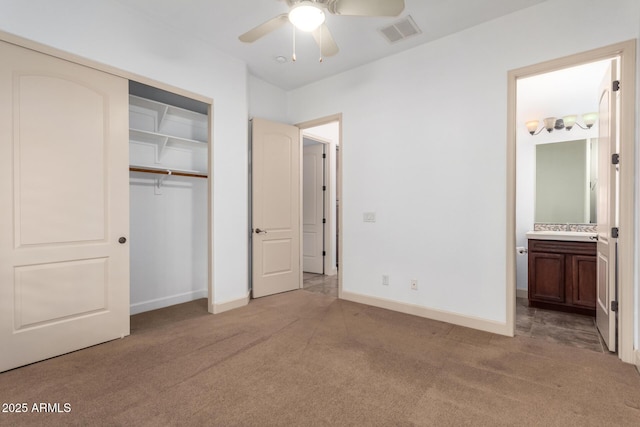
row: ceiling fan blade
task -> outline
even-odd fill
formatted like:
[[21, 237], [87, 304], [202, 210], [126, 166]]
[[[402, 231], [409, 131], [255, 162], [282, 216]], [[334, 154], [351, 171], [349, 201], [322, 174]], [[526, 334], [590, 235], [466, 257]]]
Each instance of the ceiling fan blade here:
[[312, 32], [312, 34], [316, 42], [321, 48], [321, 55], [324, 57], [329, 57], [334, 55], [338, 53], [339, 49], [328, 28], [325, 23]]
[[365, 16], [397, 16], [404, 10], [405, 6], [404, 0], [336, 0], [331, 2], [327, 5], [329, 12], [338, 15]]
[[247, 43], [251, 43], [259, 39], [269, 33], [278, 29], [284, 25], [288, 22], [288, 14], [282, 14], [258, 26], [239, 36], [239, 40]]

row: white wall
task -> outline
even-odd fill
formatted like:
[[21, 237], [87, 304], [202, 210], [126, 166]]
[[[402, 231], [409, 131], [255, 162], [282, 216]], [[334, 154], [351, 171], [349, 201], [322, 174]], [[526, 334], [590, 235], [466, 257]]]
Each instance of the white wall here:
[[213, 98], [213, 187], [214, 215], [213, 234], [214, 238], [213, 273], [215, 288], [214, 301], [220, 303], [245, 298], [248, 290], [247, 263], [247, 116], [247, 77], [246, 66], [242, 61], [232, 58], [199, 40], [187, 38], [168, 27], [162, 27], [152, 23], [146, 16], [118, 1], [48, 0], [0, 0], [0, 29], [44, 44], [206, 96]]
[[156, 180], [158, 176], [140, 173], [131, 173], [130, 186], [130, 205], [131, 219], [130, 242], [131, 274], [130, 293], [131, 315], [208, 296], [207, 283], [208, 274], [206, 257], [207, 251], [207, 184], [205, 179], [175, 176], [165, 179], [160, 188], [157, 188]]
[[252, 119], [254, 117], [283, 123], [287, 123], [287, 97], [285, 91], [250, 74], [248, 75], [249, 115]]
[[[289, 122], [301, 122], [339, 112], [343, 113], [342, 153], [343, 157], [343, 290], [364, 295], [495, 322], [506, 322], [506, 255], [514, 249], [506, 246], [506, 94], [508, 70], [638, 37], [640, 26], [640, 4], [634, 0], [607, 2], [568, 0], [551, 0], [542, 4], [290, 92]], [[366, 211], [376, 211], [377, 223], [363, 223], [361, 214]], [[390, 286], [381, 286], [382, 274], [390, 275]], [[418, 279], [418, 291], [410, 290], [409, 279]]]

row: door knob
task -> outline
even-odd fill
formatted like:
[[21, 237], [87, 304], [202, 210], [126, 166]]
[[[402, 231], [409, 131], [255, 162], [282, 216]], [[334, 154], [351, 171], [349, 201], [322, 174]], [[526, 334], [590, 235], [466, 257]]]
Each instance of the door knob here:
[[124, 237], [120, 237], [118, 240], [120, 244], [122, 244], [126, 243], [127, 239]]
[[256, 228], [256, 230], [255, 230], [257, 234], [267, 234], [267, 231], [265, 230], [261, 230], [260, 228]]

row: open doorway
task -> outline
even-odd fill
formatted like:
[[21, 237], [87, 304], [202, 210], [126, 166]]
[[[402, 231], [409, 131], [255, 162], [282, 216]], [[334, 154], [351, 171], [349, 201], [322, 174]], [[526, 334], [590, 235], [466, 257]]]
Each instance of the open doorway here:
[[[635, 103], [635, 40], [515, 70], [509, 72], [508, 103], [508, 183], [507, 242], [515, 249], [507, 259], [507, 323], [517, 332], [516, 318], [517, 295], [523, 296], [521, 284], [516, 288], [520, 274], [517, 260], [524, 259], [518, 253], [526, 254], [526, 246], [522, 246], [522, 233], [518, 226], [518, 198], [520, 198], [521, 173], [526, 168], [518, 162], [519, 152], [522, 148], [518, 138], [528, 137], [530, 130], [524, 126], [531, 119], [519, 120], [517, 106], [519, 94], [518, 82], [532, 77], [606, 60], [611, 61], [618, 58], [619, 74], [614, 72], [614, 78], [606, 89], [610, 106], [619, 106], [617, 118], [609, 121], [609, 114], [599, 114], [598, 123], [600, 130], [608, 128], [612, 131], [611, 143], [619, 142], [616, 159], [626, 157], [629, 161], [619, 165], [613, 164], [611, 156], [606, 164], [610, 170], [618, 171], [618, 189], [608, 194], [619, 194], [619, 207], [617, 211], [607, 210], [610, 227], [597, 226], [597, 287], [596, 298], [606, 302], [601, 305], [607, 309], [612, 320], [617, 321], [618, 327], [611, 334], [617, 341], [617, 352], [622, 361], [633, 362], [633, 273], [634, 255], [633, 242], [635, 238], [633, 196], [633, 179], [635, 172], [634, 127]], [[609, 260], [610, 275], [602, 268], [601, 241], [605, 239], [616, 247], [615, 257]], [[570, 258], [566, 265], [567, 256], [555, 254], [555, 262], [559, 269], [567, 265], [574, 269], [565, 275], [568, 281], [578, 273], [578, 257]], [[561, 119], [563, 115], [582, 114], [590, 111], [564, 111], [532, 118], [539, 119], [556, 115]], [[559, 301], [575, 289], [568, 286], [557, 296]], [[552, 132], [566, 132], [556, 119]], [[606, 291], [601, 291], [602, 277], [608, 277]], [[532, 129], [535, 137], [548, 131]], [[601, 146], [603, 135], [599, 133], [598, 138]], [[617, 90], [624, 80], [624, 90]], [[627, 232], [617, 235], [618, 228]], [[599, 109], [604, 97], [600, 94]], [[571, 232], [568, 228], [562, 232]], [[565, 223], [561, 226], [571, 227]]]
[[[569, 346], [582, 348], [602, 353], [608, 349], [596, 326], [597, 230], [598, 220], [595, 207], [598, 199], [607, 200], [607, 188], [602, 189], [598, 184], [598, 136], [600, 132], [597, 116], [600, 85], [613, 60], [607, 59], [517, 79], [517, 175], [516, 214], [517, 280], [516, 335], [529, 336]], [[612, 58], [617, 63], [620, 58]]]
[[339, 208], [338, 185], [338, 161], [340, 142], [340, 117], [332, 117], [327, 119], [300, 125], [303, 144], [302, 177], [302, 238], [301, 253], [303, 269], [303, 289], [331, 296], [338, 297], [338, 245], [339, 240], [338, 229]]

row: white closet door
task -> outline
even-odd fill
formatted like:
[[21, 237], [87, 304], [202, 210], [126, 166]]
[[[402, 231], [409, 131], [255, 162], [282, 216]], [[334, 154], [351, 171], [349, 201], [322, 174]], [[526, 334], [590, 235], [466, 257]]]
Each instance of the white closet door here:
[[128, 82], [124, 79], [0, 41], [0, 217], [0, 346], [0, 372], [9, 369], [124, 336], [129, 334], [129, 242], [119, 243], [128, 236]]

